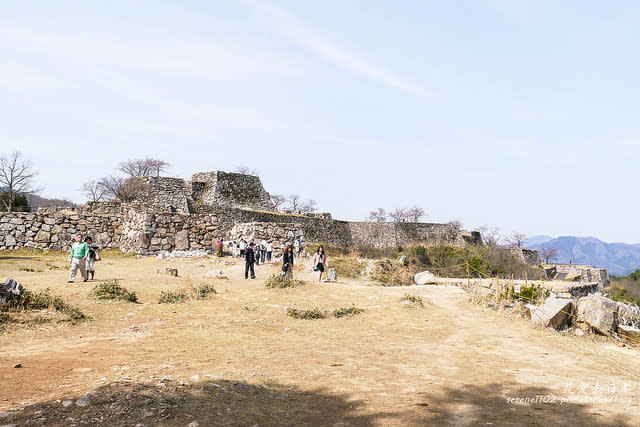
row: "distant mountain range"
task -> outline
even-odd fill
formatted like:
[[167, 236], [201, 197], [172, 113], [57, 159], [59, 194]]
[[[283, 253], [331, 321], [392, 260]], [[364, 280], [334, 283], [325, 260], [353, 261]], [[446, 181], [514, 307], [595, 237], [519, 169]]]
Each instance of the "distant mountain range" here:
[[545, 247], [554, 247], [558, 252], [558, 256], [551, 261], [557, 263], [570, 263], [590, 265], [601, 268], [606, 268], [611, 275], [624, 276], [640, 268], [640, 244], [612, 243], [606, 243], [594, 237], [563, 236], [556, 238], [549, 236], [535, 236], [524, 241], [523, 246], [530, 249], [539, 249]]

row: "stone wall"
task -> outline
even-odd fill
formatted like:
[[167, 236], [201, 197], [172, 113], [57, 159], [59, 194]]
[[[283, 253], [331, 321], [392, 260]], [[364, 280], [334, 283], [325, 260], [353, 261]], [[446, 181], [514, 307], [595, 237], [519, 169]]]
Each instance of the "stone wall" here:
[[269, 194], [264, 188], [259, 177], [257, 176], [217, 171], [194, 174], [191, 179], [192, 183], [202, 183], [205, 185], [197, 185], [196, 191], [194, 195], [194, 200], [198, 203], [214, 206], [273, 211], [275, 210]]
[[281, 254], [283, 249], [288, 245], [293, 245], [296, 240], [303, 249], [306, 242], [303, 230], [292, 223], [282, 223], [278, 224], [267, 222], [252, 222], [250, 223], [241, 223], [234, 226], [229, 235], [229, 240], [239, 243], [240, 239], [244, 239], [247, 243], [253, 240], [257, 244], [263, 239], [272, 243], [275, 255]]
[[544, 266], [548, 275], [552, 278], [557, 278], [569, 280], [576, 280], [580, 282], [597, 283], [601, 286], [609, 286], [611, 283], [606, 269], [596, 268], [591, 266], [571, 264], [548, 264]]
[[219, 237], [229, 241], [235, 226], [250, 223], [269, 224], [268, 229], [272, 227], [284, 228], [287, 232], [293, 227], [296, 233], [302, 233], [307, 241], [320, 242], [346, 247], [353, 246], [367, 246], [380, 247], [411, 243], [434, 244], [439, 243], [464, 244], [460, 230], [448, 224], [394, 223], [354, 223], [331, 219], [330, 215], [306, 214], [292, 214], [225, 207], [206, 206], [193, 213], [162, 211], [142, 204], [88, 203], [84, 207], [73, 209], [41, 209], [34, 213], [19, 213], [3, 214], [0, 218], [0, 249], [13, 249], [21, 247], [38, 247], [61, 250], [69, 249], [74, 233], [92, 236], [100, 248], [118, 247], [125, 251], [146, 254], [175, 249], [211, 249]]
[[15, 249], [23, 247], [31, 248], [35, 247], [58, 250], [68, 250], [71, 245], [73, 236], [78, 233], [92, 236], [98, 245], [102, 247], [120, 247], [121, 224], [122, 220], [120, 203], [89, 203], [82, 208], [70, 208], [66, 209], [52, 208], [41, 208], [37, 212], [25, 213], [2, 213], [0, 220], [0, 250], [7, 249]]
[[141, 179], [146, 183], [145, 193], [139, 200], [155, 210], [173, 212], [190, 213], [189, 201], [192, 191], [190, 183], [184, 179], [168, 177], [145, 177]]
[[462, 234], [457, 226], [453, 224], [419, 223], [408, 222], [390, 223], [386, 222], [382, 223], [378, 222], [349, 222], [347, 226], [350, 236], [350, 244], [356, 246], [383, 247], [388, 247], [413, 243], [420, 243], [428, 245], [437, 244], [445, 244], [464, 245]]

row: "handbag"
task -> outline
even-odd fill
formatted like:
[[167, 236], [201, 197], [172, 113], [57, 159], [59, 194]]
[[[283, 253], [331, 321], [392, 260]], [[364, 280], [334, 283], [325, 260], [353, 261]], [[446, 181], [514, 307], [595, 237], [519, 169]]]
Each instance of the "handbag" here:
[[99, 252], [96, 251], [95, 254], [95, 261], [99, 261], [101, 260], [101, 256], [100, 256]]

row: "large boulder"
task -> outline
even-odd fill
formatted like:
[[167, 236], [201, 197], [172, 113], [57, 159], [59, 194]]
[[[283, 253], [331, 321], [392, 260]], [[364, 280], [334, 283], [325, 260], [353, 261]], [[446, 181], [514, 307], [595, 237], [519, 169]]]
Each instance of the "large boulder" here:
[[15, 296], [19, 296], [24, 293], [24, 289], [22, 285], [13, 278], [6, 278], [0, 285], [0, 302], [6, 302], [12, 300]]
[[425, 270], [424, 272], [418, 273], [414, 275], [414, 280], [417, 285], [436, 284], [436, 277], [430, 272]]
[[528, 305], [531, 316], [531, 320], [534, 324], [545, 327], [551, 327], [557, 330], [562, 329], [566, 324], [572, 312], [575, 302], [573, 299], [565, 298], [550, 297], [545, 300], [544, 304], [540, 306]]
[[625, 325], [619, 325], [618, 330], [619, 334], [629, 341], [637, 343], [640, 343], [640, 329]]
[[604, 334], [608, 334], [612, 331], [616, 331], [618, 324], [618, 303], [610, 299], [598, 294], [592, 294], [588, 296], [580, 298], [577, 306], [576, 319], [578, 323], [583, 323], [588, 325], [597, 332]]
[[185, 250], [189, 249], [189, 231], [187, 230], [183, 230], [176, 233], [175, 234], [175, 248], [178, 250]]
[[624, 325], [631, 326], [636, 328], [640, 328], [640, 307], [636, 306], [633, 306], [619, 302], [618, 303], [618, 325]]
[[47, 231], [42, 231], [42, 230], [37, 233], [37, 234], [35, 238], [35, 241], [39, 243], [49, 243], [51, 240], [51, 233]]

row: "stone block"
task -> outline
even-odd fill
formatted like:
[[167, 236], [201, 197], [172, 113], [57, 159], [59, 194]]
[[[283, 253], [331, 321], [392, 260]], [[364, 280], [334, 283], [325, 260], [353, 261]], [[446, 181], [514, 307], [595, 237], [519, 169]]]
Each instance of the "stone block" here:
[[531, 317], [531, 322], [539, 326], [550, 327], [558, 330], [567, 324], [569, 318], [572, 313], [575, 302], [573, 299], [564, 298], [548, 297], [541, 306], [528, 305]]

